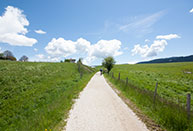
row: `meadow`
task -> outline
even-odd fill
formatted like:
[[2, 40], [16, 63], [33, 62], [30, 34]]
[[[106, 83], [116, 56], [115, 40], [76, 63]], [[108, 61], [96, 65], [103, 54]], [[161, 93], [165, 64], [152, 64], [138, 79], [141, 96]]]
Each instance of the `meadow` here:
[[118, 73], [120, 72], [121, 79], [125, 80], [127, 76], [128, 78], [129, 83], [131, 83], [135, 86], [143, 89], [147, 89], [154, 92], [155, 88], [156, 82], [158, 82], [158, 89], [157, 91], [159, 95], [169, 100], [173, 101], [177, 103], [179, 102], [184, 105], [186, 104], [186, 97], [187, 93], [191, 93], [192, 97], [193, 95], [193, 64], [192, 62], [188, 62], [186, 63], [176, 63], [156, 64], [146, 64], [126, 65], [117, 65], [113, 68], [111, 72], [114, 72], [114, 76], [118, 78]]
[[9, 131], [16, 130], [21, 131], [34, 130], [38, 131], [47, 129], [58, 130], [66, 124], [65, 120], [68, 116], [68, 111], [70, 110], [73, 103], [73, 99], [77, 98], [79, 93], [86, 85], [94, 73], [95, 71], [89, 67], [81, 65], [81, 69], [82, 75], [80, 75], [77, 64], [71, 63], [58, 63], [24, 62], [0, 61], [0, 131]]
[[[123, 95], [130, 99], [134, 103], [147, 115], [159, 124], [165, 129], [170, 130], [192, 130], [193, 128], [191, 125], [193, 125], [192, 118], [189, 120], [187, 117], [186, 109], [186, 105], [187, 93], [190, 93], [193, 98], [193, 62], [186, 62], [184, 63], [175, 63], [153, 64], [143, 64], [127, 65], [129, 64], [121, 65], [115, 65], [111, 71], [110, 75], [105, 75], [111, 83], [112, 82], [123, 94]], [[158, 84], [157, 93], [160, 99], [157, 100], [155, 105], [153, 102], [153, 93], [155, 89], [156, 81]], [[128, 87], [125, 86], [125, 81], [128, 76]], [[193, 109], [193, 99], [191, 99], [191, 109]], [[120, 71], [120, 81], [117, 80]], [[115, 79], [112, 78], [112, 72], [113, 72]]]

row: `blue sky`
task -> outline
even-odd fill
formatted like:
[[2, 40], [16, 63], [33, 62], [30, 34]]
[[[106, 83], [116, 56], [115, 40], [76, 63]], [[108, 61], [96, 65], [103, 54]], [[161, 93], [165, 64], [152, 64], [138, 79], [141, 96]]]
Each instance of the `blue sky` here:
[[31, 61], [59, 61], [65, 58], [78, 58], [82, 57], [85, 64], [92, 65], [101, 64], [102, 59], [107, 56], [114, 56], [117, 63], [132, 63], [156, 58], [191, 55], [193, 47], [193, 9], [193, 0], [180, 0], [176, 1], [166, 0], [137, 0], [133, 1], [129, 0], [97, 0], [93, 1], [89, 0], [83, 0], [79, 1], [71, 0], [25, 0], [0, 0], [0, 52], [7, 50], [11, 50], [18, 60], [23, 55], [27, 55]]

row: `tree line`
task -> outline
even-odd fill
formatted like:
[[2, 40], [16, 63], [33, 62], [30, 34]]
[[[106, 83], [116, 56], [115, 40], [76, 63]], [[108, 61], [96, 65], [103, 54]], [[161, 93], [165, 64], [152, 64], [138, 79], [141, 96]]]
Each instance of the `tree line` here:
[[[4, 60], [17, 61], [16, 57], [15, 57], [11, 51], [7, 50], [2, 53], [0, 53], [0, 60]], [[23, 61], [24, 62], [28, 61], [28, 57], [24, 55], [19, 59], [19, 61]]]

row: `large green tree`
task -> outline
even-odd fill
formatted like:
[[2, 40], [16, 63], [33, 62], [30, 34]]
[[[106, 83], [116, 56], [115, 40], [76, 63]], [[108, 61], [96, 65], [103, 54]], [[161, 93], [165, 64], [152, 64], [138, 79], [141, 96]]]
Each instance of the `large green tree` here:
[[111, 56], [104, 58], [104, 60], [103, 60], [102, 64], [107, 70], [109, 74], [110, 71], [113, 67], [116, 62], [115, 61], [113, 57]]

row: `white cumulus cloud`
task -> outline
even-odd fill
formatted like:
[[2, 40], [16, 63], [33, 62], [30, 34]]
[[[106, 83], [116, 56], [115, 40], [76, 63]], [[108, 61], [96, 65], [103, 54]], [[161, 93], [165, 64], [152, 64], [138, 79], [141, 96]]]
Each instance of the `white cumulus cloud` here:
[[180, 36], [176, 34], [171, 34], [167, 35], [160, 35], [156, 36], [156, 39], [164, 39], [169, 40], [177, 38], [180, 38]]
[[159, 55], [157, 54], [164, 51], [166, 45], [168, 44], [166, 40], [155, 40], [151, 46], [150, 47], [147, 45], [142, 46], [138, 44], [134, 46], [134, 49], [132, 49], [132, 55], [134, 55], [138, 54], [142, 56], [143, 57], [151, 57]]
[[188, 12], [193, 13], [193, 8]]
[[53, 38], [48, 44], [45, 48], [46, 51], [49, 55], [57, 57], [59, 56], [62, 57], [66, 57], [75, 53], [76, 51], [76, 47], [75, 45], [76, 43], [70, 40], [65, 40], [62, 38], [57, 38], [59, 39]]
[[7, 33], [5, 34], [0, 34], [0, 42], [7, 43], [14, 46], [33, 46], [33, 44], [34, 44], [38, 41], [32, 38], [29, 38], [23, 35], [11, 33]]
[[97, 59], [95, 56], [87, 56], [87, 57], [83, 59], [83, 64], [87, 65], [91, 65], [89, 64], [91, 63]]
[[103, 58], [109, 56], [117, 56], [123, 54], [121, 53], [123, 52], [119, 51], [121, 47], [121, 42], [118, 40], [101, 40], [96, 43], [97, 44], [92, 44], [88, 41], [86, 39], [80, 38], [78, 40], [74, 41], [70, 40], [66, 40], [63, 38], [57, 38], [59, 39], [53, 38], [48, 44], [45, 48], [46, 52], [53, 58], [58, 58], [65, 57], [76, 54], [78, 55], [82, 55], [83, 54], [88, 56], [83, 60], [84, 65], [85, 64], [89, 64], [93, 61], [99, 58]]
[[29, 32], [28, 31], [25, 27], [25, 26], [29, 26], [29, 22], [26, 18], [26, 17], [23, 13], [23, 11], [19, 9], [12, 6], [9, 6], [5, 8], [6, 10], [2, 16], [0, 16], [0, 42], [7, 43], [14, 46], [31, 46], [36, 43], [37, 43], [37, 40], [33, 38], [28, 38], [28, 37], [24, 35]]
[[82, 38], [79, 38], [75, 43], [76, 49], [77, 51], [85, 53], [90, 51], [89, 50], [91, 45], [91, 43], [90, 42]]
[[34, 31], [38, 34], [46, 34], [46, 32], [42, 30], [36, 30]]
[[94, 56], [100, 58], [104, 58], [110, 56], [117, 56], [122, 54], [123, 53], [118, 50], [121, 48], [121, 42], [119, 40], [113, 39], [115, 40], [101, 40], [96, 43], [97, 44], [92, 45], [90, 50], [89, 51], [89, 56]]
[[121, 42], [119, 40], [113, 39], [115, 40], [101, 40], [99, 41], [95, 44], [91, 45], [90, 50], [89, 48], [88, 56], [83, 61], [84, 64], [89, 64], [96, 59], [100, 58], [104, 58], [109, 56], [113, 56], [114, 57], [122, 54], [121, 50], [120, 52], [121, 46]]

